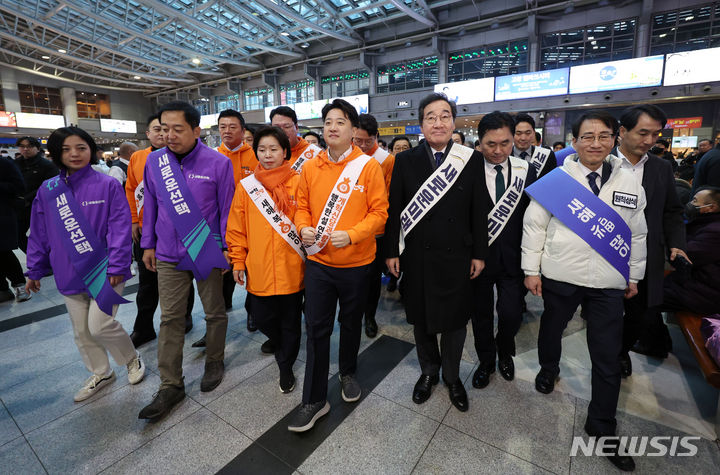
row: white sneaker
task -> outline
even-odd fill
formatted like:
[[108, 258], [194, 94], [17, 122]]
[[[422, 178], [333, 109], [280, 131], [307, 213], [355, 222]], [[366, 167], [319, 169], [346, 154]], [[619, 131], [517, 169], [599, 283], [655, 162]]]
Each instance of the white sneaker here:
[[103, 377], [94, 374], [87, 380], [82, 388], [75, 394], [74, 399], [75, 402], [80, 402], [87, 399], [104, 387], [115, 381], [115, 374], [113, 370], [109, 375]]
[[15, 298], [16, 302], [23, 302], [28, 300], [32, 298], [32, 295], [28, 292], [25, 289], [24, 284], [23, 286], [19, 286], [14, 288], [15, 294]]
[[136, 353], [137, 357], [133, 359], [127, 364], [128, 374], [128, 380], [130, 384], [136, 384], [142, 381], [145, 373], [145, 366], [142, 360], [140, 353]]

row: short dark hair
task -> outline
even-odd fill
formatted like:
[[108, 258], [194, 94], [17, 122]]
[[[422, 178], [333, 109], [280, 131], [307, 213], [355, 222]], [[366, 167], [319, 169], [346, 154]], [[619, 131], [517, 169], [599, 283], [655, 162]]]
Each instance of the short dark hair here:
[[175, 111], [183, 112], [185, 121], [193, 128], [199, 127], [201, 114], [198, 110], [189, 103], [184, 101], [172, 101], [162, 106], [158, 112], [158, 117], [162, 124], [162, 114], [165, 112], [177, 112]]
[[302, 135], [303, 138], [305, 138], [310, 135], [313, 136], [318, 139], [318, 142], [321, 142], [322, 140], [321, 136], [317, 133], [313, 131], [309, 131]]
[[257, 157], [257, 151], [260, 140], [264, 137], [271, 136], [275, 138], [285, 152], [285, 161], [290, 160], [292, 155], [291, 147], [287, 136], [281, 128], [272, 126], [264, 126], [257, 131], [254, 135], [253, 146], [253, 150]]
[[678, 169], [677, 174], [678, 178], [688, 181], [691, 181], [694, 177], [695, 170], [693, 165], [687, 164], [684, 165], [680, 165]]
[[620, 125], [624, 127], [627, 130], [632, 130], [637, 124], [641, 115], [646, 114], [652, 119], [660, 123], [663, 129], [667, 123], [667, 118], [664, 112], [657, 106], [650, 104], [642, 104], [627, 108], [622, 113], [620, 117]]
[[380, 139], [379, 141], [378, 139], [378, 143], [379, 145], [387, 147], [387, 142], [383, 141], [385, 140]]
[[553, 143], [553, 148], [559, 145], [564, 148], [566, 147], [564, 142], [558, 141], [557, 141]]
[[707, 139], [702, 139], [698, 141], [698, 145], [703, 142], [707, 142], [712, 146], [713, 143], [712, 140], [705, 138]]
[[340, 109], [344, 115], [351, 123], [353, 127], [359, 127], [359, 117], [356, 109], [348, 102], [342, 99], [334, 99], [333, 101], [325, 105], [322, 110], [322, 118], [323, 122], [324, 122], [329, 112], [334, 109]]
[[536, 125], [535, 121], [532, 116], [526, 113], [518, 113], [515, 117], [515, 123], [516, 127], [519, 123], [524, 122], [526, 122], [531, 125], [532, 128], [535, 129]]
[[391, 151], [396, 143], [396, 142], [402, 140], [407, 141], [410, 147], [412, 147], [412, 143], [408, 137], [406, 136], [395, 136], [391, 141], [388, 147]]
[[233, 117], [238, 119], [240, 123], [242, 128], [245, 128], [245, 120], [241, 113], [232, 109], [227, 109], [222, 111], [221, 111], [218, 116], [218, 125], [220, 119], [223, 118], [229, 117]]
[[251, 133], [254, 137], [256, 130], [254, 127], [250, 126], [245, 126], [245, 131], [247, 131]]
[[465, 142], [465, 134], [458, 130], [454, 130], [452, 133], [452, 134], [456, 134], [460, 135], [461, 141], [461, 142], [464, 146]]
[[670, 147], [670, 143], [669, 141], [662, 138], [658, 138], [656, 141], [656, 144], [661, 144], [667, 149], [671, 148]]
[[287, 117], [291, 119], [296, 126], [298, 121], [296, 112], [291, 108], [287, 106], [279, 106], [271, 111], [270, 116], [270, 122], [275, 115], [279, 115]]
[[16, 142], [16, 146], [20, 146], [20, 145], [23, 141], [27, 141], [30, 145], [39, 149], [41, 148], [41, 144], [39, 140], [37, 138], [30, 136], [24, 136], [19, 138], [18, 138]]
[[478, 124], [478, 141], [481, 141], [486, 133], [491, 130], [501, 129], [507, 127], [513, 136], [515, 132], [515, 122], [510, 114], [499, 111], [495, 111], [488, 114], [484, 115]]
[[160, 120], [159, 114], [156, 113], [149, 116], [148, 115], [147, 122], [147, 128], [149, 128], [151, 123], [155, 120]]
[[62, 150], [64, 142], [68, 137], [77, 136], [87, 143], [90, 149], [91, 156], [90, 163], [95, 164], [99, 163], [97, 156], [98, 147], [91, 135], [81, 128], [71, 126], [59, 128], [52, 132], [48, 139], [47, 148], [52, 160], [58, 168], [63, 169], [67, 168], [62, 161]]
[[617, 119], [605, 110], [591, 110], [582, 114], [572, 125], [572, 134], [575, 139], [577, 139], [579, 135], [579, 131], [582, 123], [588, 120], [598, 120], [612, 130], [613, 135], [617, 135], [619, 127]]
[[537, 143], [540, 145], [542, 144], [542, 135], [538, 132], [536, 130], [535, 134], [535, 138]]
[[457, 116], [457, 107], [454, 101], [451, 101], [446, 94], [442, 93], [433, 92], [424, 97], [420, 102], [418, 109], [418, 119], [421, 126], [424, 118], [424, 111], [426, 107], [430, 104], [439, 100], [447, 102], [450, 106], [453, 120], [455, 120]]
[[359, 114], [359, 124], [358, 128], [366, 131], [369, 136], [374, 137], [378, 137], [378, 123], [374, 116], [370, 114]]

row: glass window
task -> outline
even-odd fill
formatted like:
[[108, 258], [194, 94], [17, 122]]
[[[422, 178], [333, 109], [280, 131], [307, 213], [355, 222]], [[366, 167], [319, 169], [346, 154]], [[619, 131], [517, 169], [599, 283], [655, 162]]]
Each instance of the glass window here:
[[633, 18], [609, 23], [590, 26], [579, 30], [575, 29], [543, 35], [541, 39], [540, 69], [546, 70], [577, 65], [595, 63], [618, 58], [632, 58], [635, 41], [635, 28], [637, 20]]
[[244, 103], [245, 107], [244, 110], [254, 110], [263, 109], [266, 107], [274, 106], [274, 99], [273, 94], [274, 92], [272, 88], [264, 87], [248, 91], [244, 91]]
[[338, 73], [330, 76], [325, 76], [321, 78], [321, 94], [323, 99], [329, 99], [333, 97], [342, 97], [369, 93], [369, 74], [367, 70], [357, 70], [342, 73]]
[[686, 8], [655, 14], [652, 21], [652, 28], [650, 44], [650, 51], [652, 55], [707, 48], [720, 45], [720, 4], [711, 4], [692, 8]]
[[209, 99], [205, 98], [196, 99], [192, 100], [192, 105], [199, 111], [201, 115], [205, 115], [210, 114], [210, 104]]
[[280, 103], [284, 105], [289, 104], [293, 104], [303, 102], [309, 102], [315, 100], [314, 88], [315, 82], [311, 80], [306, 80], [304, 81], [299, 81], [280, 85]]
[[[20, 97], [21, 112], [58, 115], [62, 115], [62, 103], [59, 89], [23, 84], [19, 84], [18, 89]], [[109, 101], [107, 107], [109, 118]]]
[[240, 94], [230, 94], [232, 95], [215, 96], [215, 112], [218, 113], [224, 110], [230, 109], [238, 111], [242, 111], [243, 109]]
[[111, 118], [110, 102], [108, 96], [104, 94], [76, 91], [76, 102], [78, 113], [78, 118], [98, 119], [101, 118]]
[[459, 81], [527, 72], [528, 66], [528, 48], [526, 39], [518, 41], [487, 46], [483, 46], [451, 53], [448, 59], [448, 81], [452, 82]]
[[377, 90], [378, 93], [394, 92], [420, 88], [430, 87], [438, 82], [438, 59], [436, 55], [430, 57], [420, 58], [400, 63], [378, 67], [377, 78], [378, 83]]

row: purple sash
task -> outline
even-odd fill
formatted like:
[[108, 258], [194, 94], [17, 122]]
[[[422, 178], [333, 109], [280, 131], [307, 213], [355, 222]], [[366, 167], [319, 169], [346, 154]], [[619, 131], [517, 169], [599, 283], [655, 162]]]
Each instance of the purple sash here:
[[212, 233], [210, 228], [194, 198], [183, 175], [179, 164], [176, 159], [170, 159], [167, 151], [154, 160], [150, 165], [156, 184], [158, 199], [164, 206], [178, 234], [181, 238], [182, 247], [186, 250], [186, 254], [175, 269], [192, 271], [197, 280], [207, 280], [213, 268], [229, 269], [228, 264], [222, 252], [221, 235]]
[[54, 226], [54, 232], [59, 236], [65, 250], [69, 257], [77, 277], [81, 278], [90, 296], [95, 299], [99, 308], [106, 314], [112, 315], [112, 306], [116, 304], [130, 303], [112, 288], [107, 277], [107, 271], [109, 259], [107, 252], [84, 214], [80, 205], [67, 185], [60, 177], [56, 176], [46, 182], [44, 186], [40, 188], [44, 200], [49, 206], [47, 213]]
[[535, 199], [547, 210], [575, 233], [604, 258], [628, 281], [629, 277], [629, 263], [632, 234], [627, 224], [616, 211], [560, 168], [556, 168], [541, 179], [525, 189], [527, 193]]

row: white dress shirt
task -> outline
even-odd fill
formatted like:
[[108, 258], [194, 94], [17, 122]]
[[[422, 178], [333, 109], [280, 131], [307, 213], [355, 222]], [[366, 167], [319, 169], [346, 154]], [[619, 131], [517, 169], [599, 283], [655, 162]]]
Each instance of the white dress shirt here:
[[495, 168], [496, 164], [502, 166], [502, 171], [504, 179], [506, 183], [506, 190], [509, 185], [508, 181], [509, 177], [508, 168], [509, 170], [509, 160], [506, 158], [502, 163], [498, 164], [491, 163], [486, 159], [484, 160], [485, 164], [485, 175], [487, 190], [494, 204], [496, 201], [496, 182], [497, 172]]
[[629, 170], [636, 178], [641, 185], [642, 183], [644, 171], [644, 164], [648, 161], [648, 156], [646, 152], [637, 164], [633, 165], [621, 151], [619, 146], [617, 149], [617, 155], [622, 161], [621, 168]]
[[[595, 182], [599, 190], [602, 185], [602, 165], [596, 170], [592, 170], [588, 168], [578, 160], [577, 162], [585, 177], [589, 174], [593, 172], [593, 171], [599, 175], [595, 178]], [[589, 186], [589, 181], [588, 184]]]

